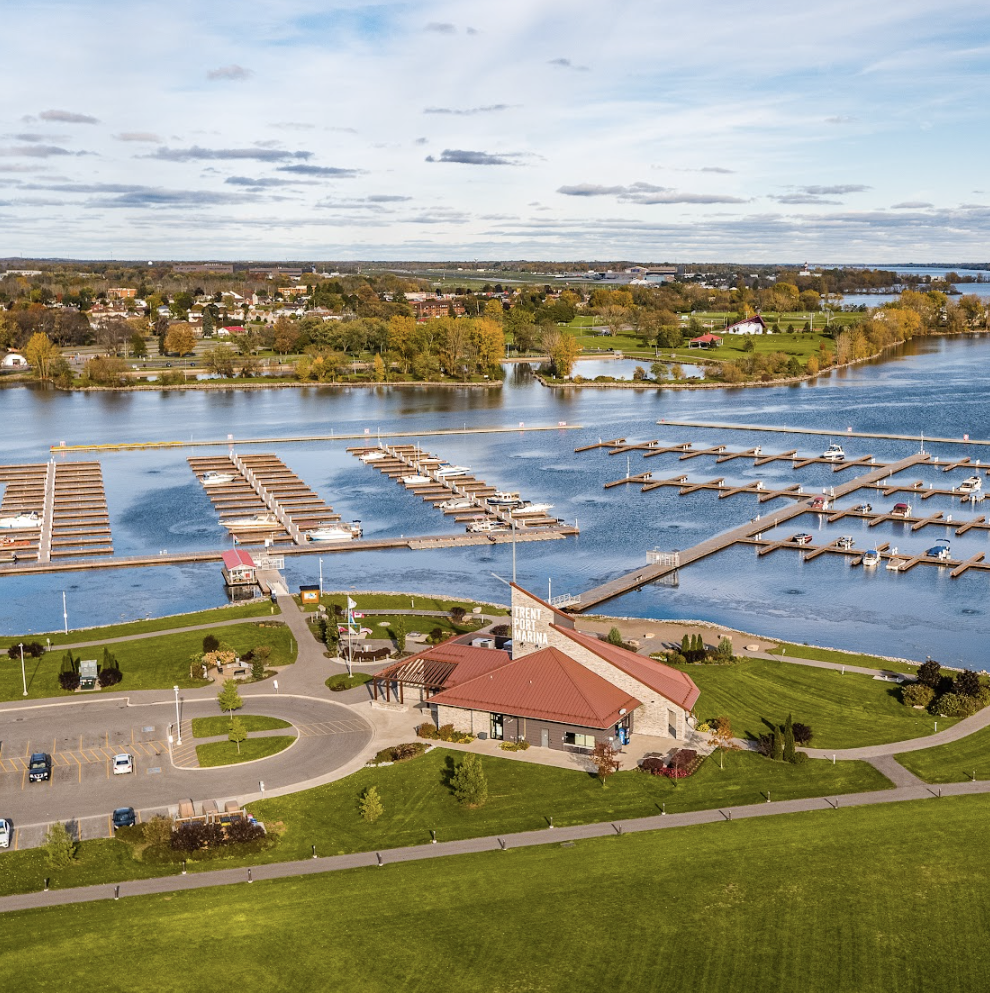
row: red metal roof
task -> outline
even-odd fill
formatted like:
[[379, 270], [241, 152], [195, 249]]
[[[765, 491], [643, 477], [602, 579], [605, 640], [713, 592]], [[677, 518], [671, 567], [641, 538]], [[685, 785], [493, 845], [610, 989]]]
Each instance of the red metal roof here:
[[502, 650], [475, 647], [448, 640], [440, 645], [417, 654], [417, 658], [456, 664], [444, 683], [445, 690], [510, 663], [511, 659], [508, 653]]
[[[470, 679], [463, 679], [432, 697], [431, 703], [571, 724], [583, 727], [606, 728], [613, 726], [627, 713], [641, 705], [639, 701], [555, 648], [545, 648]], [[492, 655], [492, 650], [477, 650]], [[458, 645], [458, 652], [465, 650]]]
[[552, 625], [554, 629], [638, 681], [686, 710], [690, 710], [700, 695], [700, 690], [688, 675], [652, 659], [645, 658], [627, 650], [602, 641], [595, 637], [581, 632]]
[[222, 559], [224, 566], [228, 569], [239, 567], [257, 568], [250, 554], [246, 551], [235, 549], [223, 552]]
[[690, 339], [690, 343], [699, 342], [723, 341], [722, 337], [711, 333], [706, 333], [706, 334]]

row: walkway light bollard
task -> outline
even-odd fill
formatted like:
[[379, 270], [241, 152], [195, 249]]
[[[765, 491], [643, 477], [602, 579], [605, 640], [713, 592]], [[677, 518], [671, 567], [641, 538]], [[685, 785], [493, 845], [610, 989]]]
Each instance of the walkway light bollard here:
[[378, 867], [382, 867], [384, 864], [381, 854], [376, 852], [377, 863]]
[[183, 858], [182, 863], [181, 875], [187, 875], [187, 860]]
[[23, 643], [20, 643], [20, 656], [22, 671], [23, 696], [27, 696], [28, 694], [26, 683], [25, 667], [23, 649]]
[[430, 832], [432, 841], [430, 842], [433, 844], [437, 844], [436, 831], [431, 829]]
[[278, 681], [279, 680], [275, 679], [273, 680], [273, 684], [276, 694], [277, 696], [279, 692], [279, 690]]
[[311, 846], [312, 850], [312, 859], [317, 859], [316, 848], [315, 844]]
[[252, 884], [253, 880], [252, 873], [252, 869], [249, 867], [247, 871], [247, 882]]
[[767, 792], [767, 797], [766, 802], [769, 803], [771, 802], [771, 798], [770, 791], [769, 789]]
[[174, 684], [173, 689], [175, 697], [176, 717], [177, 739], [179, 745], [182, 745], [181, 730], [180, 712], [179, 705], [179, 686]]
[[114, 885], [114, 900], [119, 900], [120, 885]]
[[551, 815], [549, 818], [549, 829], [554, 829], [553, 818]]
[[502, 851], [506, 851], [507, 849], [506, 843], [503, 839], [499, 838], [498, 837], [498, 842]]
[[44, 880], [44, 892], [48, 892], [49, 891], [50, 881], [50, 877], [46, 877]]

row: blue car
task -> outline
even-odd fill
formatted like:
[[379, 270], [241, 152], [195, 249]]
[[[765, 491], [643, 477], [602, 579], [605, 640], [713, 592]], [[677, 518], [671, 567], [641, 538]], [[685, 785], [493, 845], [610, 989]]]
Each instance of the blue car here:
[[136, 823], [136, 814], [133, 807], [122, 807], [114, 810], [112, 816], [112, 824], [115, 831], [120, 828], [134, 826]]

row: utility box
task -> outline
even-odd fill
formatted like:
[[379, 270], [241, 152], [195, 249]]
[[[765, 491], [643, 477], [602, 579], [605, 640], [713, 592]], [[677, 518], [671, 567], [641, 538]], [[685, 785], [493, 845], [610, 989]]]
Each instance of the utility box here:
[[470, 643], [471, 647], [476, 647], [480, 648], [493, 649], [495, 648], [495, 638], [475, 638]]
[[300, 588], [300, 599], [302, 604], [318, 604], [320, 601], [320, 587], [317, 585], [302, 585]]
[[80, 663], [80, 690], [94, 690], [97, 686], [98, 668], [98, 664], [96, 660], [82, 660]]

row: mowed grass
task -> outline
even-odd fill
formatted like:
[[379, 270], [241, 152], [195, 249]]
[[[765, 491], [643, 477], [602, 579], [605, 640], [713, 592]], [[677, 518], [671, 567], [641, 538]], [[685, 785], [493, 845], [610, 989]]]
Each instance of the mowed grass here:
[[[928, 783], [949, 783], [973, 780], [990, 780], [990, 728], [984, 728], [958, 741], [918, 751], [902, 753], [895, 756], [896, 760], [907, 769]], [[945, 718], [939, 718], [940, 723]]]
[[[610, 779], [607, 790], [588, 773], [489, 756], [481, 760], [490, 787], [487, 805], [472, 811], [457, 803], [447, 784], [451, 763], [462, 762], [463, 752], [438, 748], [421, 757], [387, 767], [365, 768], [346, 779], [287, 796], [251, 804], [250, 811], [282, 836], [276, 848], [245, 856], [224, 852], [224, 867], [309, 858], [314, 843], [321, 855], [385, 849], [425, 843], [435, 829], [441, 841], [546, 829], [552, 816], [556, 826], [637, 817], [765, 802], [767, 789], [774, 801], [891, 788], [888, 780], [867, 763], [810, 761], [797, 765], [774, 763], [752, 753], [729, 753], [722, 768], [710, 758], [691, 779], [673, 781], [634, 771], [622, 771]], [[51, 876], [53, 889], [165, 875], [174, 869], [133, 859], [131, 847], [118, 839], [82, 842], [76, 864], [64, 870], [50, 870], [40, 849], [0, 852], [0, 895], [35, 890], [43, 878]], [[373, 825], [363, 821], [357, 806], [361, 796], [370, 785], [378, 787], [386, 812]], [[189, 861], [189, 872], [217, 867], [215, 858]]]
[[[760, 659], [747, 659], [731, 666], [682, 666], [702, 691], [696, 709], [701, 720], [723, 715], [729, 716], [736, 736], [754, 739], [767, 731], [766, 721], [782, 724], [790, 713], [794, 720], [809, 725], [814, 733], [811, 748], [847, 748], [906, 740], [934, 733], [933, 721], [928, 715], [901, 704], [898, 686], [865, 675]], [[943, 729], [956, 721], [939, 718]]]
[[[193, 737], [201, 738], [227, 734], [230, 730], [231, 722], [230, 717], [226, 716], [219, 717], [193, 718], [192, 723]], [[279, 729], [291, 727], [290, 723], [281, 719], [259, 715], [237, 715], [247, 732]]]
[[211, 742], [198, 745], [196, 749], [199, 765], [204, 768], [236, 764], [253, 761], [276, 754], [290, 747], [296, 740], [296, 736], [267, 736], [269, 737], [249, 738], [240, 743], [239, 750], [236, 743], [229, 741]]
[[51, 639], [53, 647], [74, 644], [101, 644], [108, 639], [160, 632], [207, 624], [224, 623], [234, 619], [277, 616], [281, 613], [280, 608], [267, 600], [234, 605], [209, 610], [78, 630], [69, 629], [68, 635], [60, 631], [14, 637], [0, 635], [0, 649], [4, 650], [22, 641], [36, 641], [45, 645], [47, 637]]
[[784, 642], [770, 650], [769, 654], [834, 663], [840, 665], [856, 666], [914, 675], [917, 670], [917, 665], [900, 661], [894, 661], [871, 655], [852, 653]]
[[[170, 688], [174, 685], [189, 688], [207, 685], [205, 681], [189, 679], [190, 656], [201, 653], [204, 634], [209, 633], [242, 654], [260, 645], [268, 645], [273, 649], [266, 666], [281, 666], [295, 661], [297, 647], [288, 627], [259, 627], [255, 624], [243, 623], [202, 631], [156, 635], [108, 646], [117, 659], [124, 679], [113, 688], [99, 691], [103, 695], [134, 690]], [[78, 698], [79, 695], [62, 690], [58, 681], [64, 650], [55, 648], [38, 659], [24, 659], [29, 698], [68, 697]], [[21, 669], [19, 660], [0, 663], [0, 700], [22, 699]], [[102, 665], [103, 647], [98, 641], [92, 647], [73, 651], [74, 656], [84, 659], [95, 659]], [[91, 699], [97, 694], [87, 694], [85, 698]]]
[[[363, 993], [569, 993], [620, 988], [638, 993], [657, 990], [800, 991], [804, 993], [888, 993], [893, 990], [964, 993], [985, 988], [990, 955], [985, 933], [990, 893], [971, 856], [989, 808], [986, 797], [963, 797], [736, 821], [520, 849], [483, 853], [265, 882], [150, 896], [100, 902], [5, 914], [0, 981], [23, 992], [59, 989], [159, 992], [216, 985], [218, 934], [203, 921], [221, 921], [224, 984], [259, 991], [359, 990]], [[93, 943], [107, 936], [126, 953], [126, 965], [93, 954]], [[576, 922], [571, 908], [583, 908], [584, 922]]]
[[[555, 826], [652, 815], [766, 801], [766, 790], [777, 800], [889, 788], [890, 782], [866, 763], [811, 761], [798, 766], [772, 762], [754, 753], [729, 753], [721, 769], [716, 758], [709, 758], [694, 776], [678, 781], [648, 775], [633, 769], [615, 774], [605, 789], [592, 774], [487, 756], [482, 761], [489, 787], [488, 803], [474, 810], [457, 803], [446, 783], [454, 766], [463, 759], [464, 752], [437, 747], [425, 756], [383, 768], [366, 768], [345, 779], [299, 793], [252, 803], [250, 810], [260, 821], [284, 823], [287, 829], [278, 849], [282, 858], [304, 858], [315, 843], [321, 853], [336, 854], [420, 844], [430, 840], [429, 830], [437, 830], [439, 839], [446, 840], [547, 829], [551, 817]], [[372, 785], [378, 789], [386, 812], [371, 825], [360, 818], [358, 803], [365, 790]]]
[[[465, 599], [461, 600], [438, 598], [414, 594], [356, 593], [349, 594], [343, 593], [324, 593], [320, 601], [321, 605], [344, 607], [348, 596], [359, 605], [355, 608], [358, 612], [383, 611], [401, 609], [446, 612], [457, 606], [464, 608], [469, 616], [474, 606], [482, 606], [484, 614], [491, 616], [509, 614], [507, 608]], [[301, 609], [307, 612], [316, 610], [317, 604], [301, 604]], [[299, 604], [299, 596], [294, 598]]]

